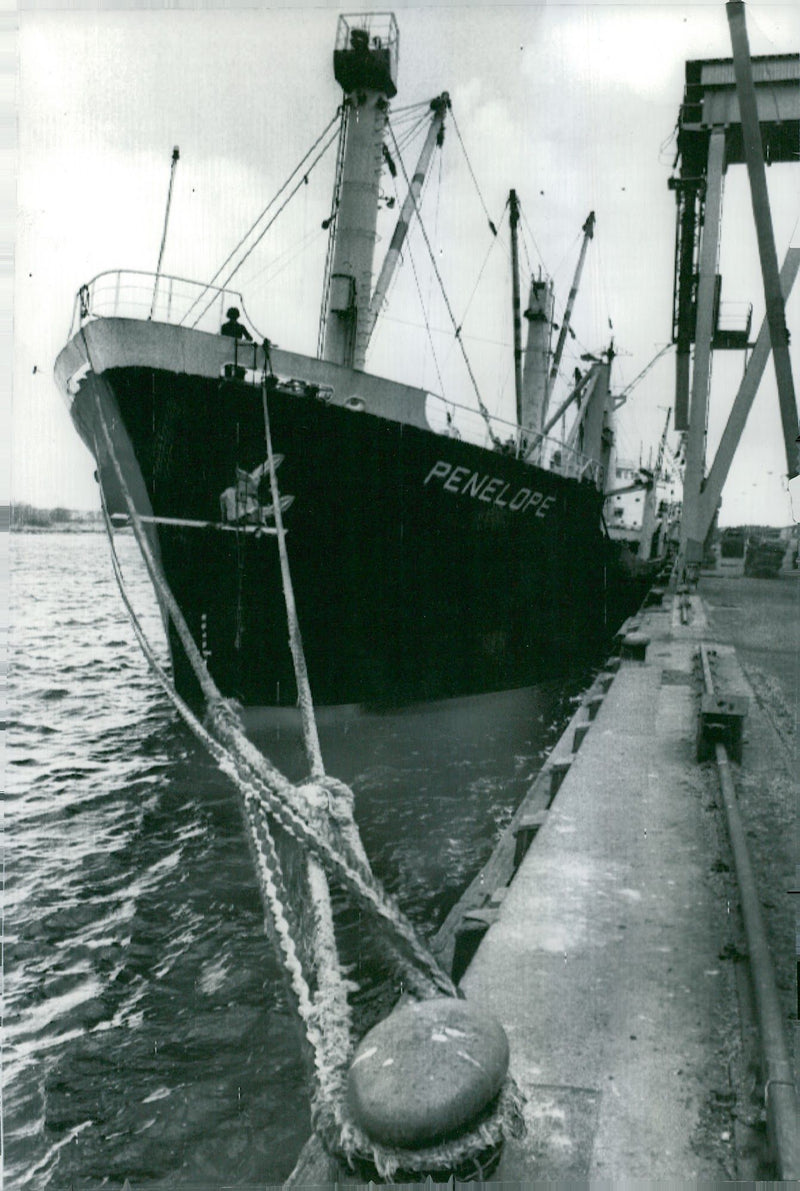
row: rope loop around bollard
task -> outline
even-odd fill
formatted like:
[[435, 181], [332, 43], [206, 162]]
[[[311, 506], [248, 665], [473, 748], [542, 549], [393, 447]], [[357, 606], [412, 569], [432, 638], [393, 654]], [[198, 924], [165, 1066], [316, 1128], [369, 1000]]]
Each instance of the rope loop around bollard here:
[[498, 1094], [477, 1120], [471, 1122], [464, 1133], [414, 1150], [378, 1144], [365, 1133], [346, 1111], [334, 1120], [323, 1111], [311, 1121], [329, 1152], [336, 1154], [355, 1175], [365, 1182], [380, 1180], [391, 1182], [415, 1182], [430, 1177], [452, 1176], [463, 1182], [480, 1181], [495, 1169], [500, 1159], [504, 1143], [509, 1138], [521, 1137], [525, 1130], [523, 1113], [524, 1099], [512, 1078], [507, 1078]]
[[[265, 913], [265, 923], [287, 977], [312, 1057], [311, 1121], [326, 1148], [353, 1168], [374, 1169], [382, 1179], [394, 1179], [399, 1171], [413, 1178], [452, 1174], [464, 1181], [481, 1178], [496, 1165], [504, 1138], [522, 1132], [522, 1098], [511, 1077], [507, 1075], [499, 1093], [462, 1135], [414, 1150], [377, 1144], [349, 1115], [345, 1090], [348, 1064], [352, 1055], [348, 994], [354, 987], [340, 971], [335, 941], [322, 930], [322, 953], [313, 956], [313, 972], [306, 971], [286, 911], [288, 892], [270, 827], [273, 820], [304, 852], [340, 881], [358, 905], [384, 926], [398, 970], [414, 998], [461, 995], [394, 902], [386, 895], [369, 868], [353, 817], [354, 793], [346, 784], [324, 773], [320, 761], [312, 765], [312, 778], [295, 786], [245, 738], [237, 705], [220, 695], [145, 538], [143, 527], [120, 466], [97, 391], [96, 404], [98, 423], [149, 576], [179, 635], [207, 702], [205, 727], [178, 694], [158, 660], [131, 604], [114, 544], [113, 528], [101, 486], [101, 499], [115, 578], [136, 637], [154, 674], [176, 710], [237, 790]], [[95, 373], [94, 380], [101, 387], [106, 383]], [[312, 868], [308, 886], [314, 887]]]

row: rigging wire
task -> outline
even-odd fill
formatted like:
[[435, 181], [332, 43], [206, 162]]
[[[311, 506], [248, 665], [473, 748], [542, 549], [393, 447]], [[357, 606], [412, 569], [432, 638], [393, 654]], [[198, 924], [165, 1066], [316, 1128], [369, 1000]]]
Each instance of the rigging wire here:
[[391, 115], [396, 125], [400, 123], [409, 123], [417, 120], [422, 113], [424, 115], [428, 105], [426, 100], [411, 108], [401, 109], [395, 108], [391, 108]]
[[551, 275], [553, 279], [557, 276], [576, 247], [583, 239], [583, 232], [579, 231], [564, 253], [559, 263], [553, 271]]
[[[218, 289], [225, 290], [232, 278], [239, 270], [280, 216], [299, 189], [307, 182], [308, 176], [328, 150], [338, 138], [339, 134], [337, 129], [314, 159], [281, 205], [248, 249], [235, 267], [231, 270]], [[212, 295], [207, 304], [192, 324], [193, 328], [205, 314], [216, 299], [216, 295]]]
[[460, 144], [474, 185], [493, 235], [498, 234], [492, 220], [482, 194], [462, 137], [454, 113], [451, 113], [452, 121]]
[[790, 235], [788, 239], [788, 244], [790, 245], [793, 243], [796, 232], [797, 232], [798, 224], [800, 224], [800, 213], [799, 211]]
[[663, 345], [638, 374], [625, 388], [619, 396], [622, 397], [627, 397], [639, 383], [650, 371], [664, 354], [673, 347], [672, 340]]
[[[495, 248], [499, 238], [499, 234], [492, 238], [480, 269], [474, 286], [468, 299], [461, 318], [459, 325], [462, 329], [490, 258]], [[501, 223], [508, 206], [508, 200], [507, 200], [500, 218]], [[473, 336], [465, 336], [465, 338], [480, 338]], [[483, 340], [486, 342], [493, 342], [488, 340]], [[506, 346], [512, 346], [508, 344]]]
[[321, 237], [324, 233], [320, 227], [316, 226], [305, 233], [296, 241], [263, 265], [243, 283], [248, 288], [248, 293], [252, 293], [256, 283], [263, 281], [263, 285], [267, 286], [288, 267], [304, 254], [311, 243]]
[[662, 141], [658, 148], [657, 155], [658, 163], [662, 165], [667, 164], [671, 160], [665, 156], [670, 146], [677, 143], [680, 122], [679, 118], [670, 132]]
[[[439, 223], [442, 186], [443, 158], [444, 154], [440, 151], [438, 155], [438, 173], [436, 187], [436, 203], [434, 215], [434, 241], [439, 242]], [[427, 299], [424, 314], [426, 323], [428, 322], [433, 298], [433, 275], [429, 270], [428, 279], [428, 288]], [[424, 377], [424, 366], [423, 368], [423, 379]], [[430, 342], [430, 332], [428, 338]]]
[[418, 131], [429, 124], [430, 112], [429, 106], [426, 106], [425, 110], [415, 116], [413, 120], [402, 123], [396, 120], [393, 112], [387, 119], [387, 123], [391, 122], [395, 130], [400, 126], [398, 140], [402, 148], [406, 142], [414, 137]]
[[[291, 182], [294, 177], [324, 138], [339, 118], [339, 108], [334, 115], [324, 130], [295, 167], [278, 190], [241, 238], [198, 295], [181, 320], [181, 324], [187, 319], [206, 291], [212, 287], [219, 276], [255, 229], [260, 222]], [[312, 164], [304, 177], [304, 179], [320, 158], [318, 157]], [[234, 272], [244, 263], [245, 256], [240, 264]], [[208, 309], [207, 305], [203, 312]]]
[[513, 369], [514, 363], [513, 356], [509, 355], [506, 369], [501, 383], [498, 388], [496, 396], [495, 416], [500, 417], [499, 410], [502, 404], [504, 395]]
[[[452, 328], [447, 328], [427, 325], [386, 313], [382, 315], [382, 320], [393, 322], [399, 325], [411, 327], [421, 330], [428, 330], [432, 334], [445, 336], [452, 341], [453, 333]], [[512, 342], [464, 332], [461, 337], [466, 341], [485, 344], [510, 350], [513, 346]]]
[[[414, 258], [410, 244], [408, 241], [405, 247], [410, 261], [424, 322], [424, 326], [430, 346], [441, 395], [444, 400], [444, 383], [439, 365], [438, 359], [432, 337], [431, 329]], [[417, 205], [417, 216], [420, 220], [420, 210], [427, 178]], [[400, 197], [396, 177], [392, 179], [398, 203], [400, 203]], [[401, 322], [405, 320], [396, 319], [391, 321]], [[404, 175], [405, 168], [400, 157]], [[390, 126], [390, 131], [394, 140], [394, 134]], [[384, 320], [388, 316], [383, 316]]]
[[425, 115], [427, 110], [427, 103], [416, 106], [415, 110], [398, 111], [398, 109], [391, 108], [391, 116], [396, 126], [407, 126], [417, 121], [420, 117]]
[[406, 151], [409, 146], [419, 137], [421, 132], [427, 128], [429, 122], [427, 118], [427, 113], [420, 120], [404, 133], [398, 140], [398, 146], [401, 152]]
[[410, 260], [416, 288], [420, 303], [423, 310], [423, 316], [429, 344], [430, 345], [441, 396], [445, 400], [445, 387], [432, 337], [431, 330], [425, 312], [423, 295], [416, 265], [411, 249], [409, 244], [408, 249], [409, 260]]
[[163, 258], [166, 242], [173, 189], [175, 174], [180, 155], [178, 146], [175, 146], [172, 153], [169, 185], [163, 231], [156, 269], [155, 281], [150, 312], [151, 320], [154, 314]]
[[[532, 275], [533, 271], [533, 266], [527, 244], [527, 240], [524, 233], [520, 238], [525, 259], [525, 265], [526, 275], [529, 280]], [[519, 208], [521, 214], [521, 204]]]
[[[457, 324], [439, 272], [432, 246], [417, 207], [417, 218], [447, 311], [452, 323], [456, 339], [459, 344], [480, 410], [486, 424], [488, 433], [494, 447], [500, 449], [502, 445], [491, 425], [490, 414], [482, 398], [464, 345], [461, 338], [461, 329]], [[406, 184], [410, 188], [410, 184], [404, 162], [399, 152], [393, 131], [390, 126], [389, 130], [398, 155]]]
[[[521, 209], [522, 221], [530, 237], [534, 248], [539, 259], [540, 264], [546, 277], [551, 279], [552, 276], [548, 270], [543, 256], [526, 215], [524, 209]], [[523, 243], [525, 242], [523, 236]]]
[[336, 159], [334, 167], [334, 183], [329, 217], [322, 224], [322, 228], [328, 230], [318, 328], [317, 357], [321, 359], [324, 353], [324, 347], [327, 331], [327, 312], [332, 281], [332, 272], [335, 244], [335, 229], [338, 216], [343, 176], [344, 161], [351, 108], [350, 103], [345, 100], [339, 109], [340, 113]]
[[605, 256], [599, 238], [596, 243], [595, 251], [593, 255], [596, 259], [595, 271], [599, 279], [610, 330], [613, 332], [613, 323], [611, 315], [611, 303], [607, 281], [608, 273], [605, 262]]
[[423, 109], [427, 110], [429, 107], [429, 100], [421, 100], [411, 104], [392, 108], [392, 115], [394, 119], [399, 115], [403, 115], [410, 112], [415, 112]]

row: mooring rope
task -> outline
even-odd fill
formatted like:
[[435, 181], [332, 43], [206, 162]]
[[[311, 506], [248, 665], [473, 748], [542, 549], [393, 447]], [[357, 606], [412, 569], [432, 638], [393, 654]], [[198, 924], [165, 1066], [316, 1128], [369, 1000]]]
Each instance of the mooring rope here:
[[[288, 834], [306, 846], [331, 875], [339, 879], [361, 907], [380, 921], [406, 961], [403, 975], [410, 989], [418, 988], [429, 997], [433, 988], [442, 995], [457, 995], [455, 987], [392, 898], [383, 890], [364, 861], [341, 836], [339, 825], [352, 819], [353, 795], [347, 786], [330, 775], [296, 787], [247, 739], [234, 708], [219, 692], [178, 605], [154, 557], [123, 474], [97, 392], [96, 405], [99, 427], [150, 578], [176, 629], [207, 703], [208, 719], [215, 733], [202, 741], [213, 740], [217, 748], [223, 745], [241, 779], [257, 787], [266, 807]], [[335, 845], [309, 816], [308, 808], [315, 804], [330, 811], [329, 831], [338, 835]], [[95, 373], [98, 385], [107, 383]]]
[[[342, 838], [334, 844], [309, 817], [309, 808], [313, 803], [329, 812], [331, 834], [351, 816], [348, 807], [354, 796], [344, 784], [329, 776], [298, 786], [291, 784], [244, 735], [234, 709], [220, 694], [206, 669], [207, 681], [215, 693], [207, 700], [208, 719], [216, 735], [204, 731], [202, 741], [219, 763], [220, 757], [231, 764], [236, 781], [256, 789], [260, 800], [288, 834], [309, 849], [331, 875], [340, 880], [362, 909], [378, 918], [395, 938], [401, 952], [407, 952], [420, 968], [418, 972], [410, 965], [403, 974], [411, 987], [422, 987], [428, 996], [432, 987], [444, 995], [456, 995], [455, 987], [434, 958], [419, 940], [413, 927]], [[149, 557], [152, 568], [151, 577], [161, 599], [169, 589], [146, 544], [145, 563]], [[136, 536], [138, 517], [134, 511], [130, 520]], [[205, 669], [205, 662], [189, 636], [194, 652]], [[199, 720], [184, 718], [194, 732]], [[110, 458], [117, 459], [111, 445]], [[144, 536], [139, 522], [138, 535]]]
[[[242, 795], [242, 809], [247, 838], [264, 907], [267, 932], [281, 958], [313, 1058], [314, 1085], [311, 1097], [311, 1115], [314, 1129], [330, 1152], [339, 1154], [349, 1162], [367, 1159], [383, 1178], [391, 1179], [401, 1170], [417, 1173], [458, 1170], [463, 1178], [482, 1176], [481, 1155], [488, 1154], [507, 1136], [517, 1136], [521, 1130], [521, 1098], [509, 1079], [485, 1118], [462, 1137], [413, 1151], [377, 1144], [351, 1119], [345, 1105], [347, 1069], [351, 1053], [350, 1034], [351, 1015], [345, 992], [355, 986], [334, 971], [333, 964], [319, 964], [317, 996], [313, 995], [299, 958], [285, 910], [289, 898], [279, 874], [281, 869], [260, 789], [245, 785], [235, 759], [210, 735], [175, 690], [146, 637], [127, 592], [113, 538], [113, 525], [106, 519], [113, 570], [135, 634], [156, 677], [176, 710]], [[328, 941], [332, 952], [335, 948], [335, 940]], [[317, 946], [322, 941], [316, 931]]]
[[[390, 955], [410, 992], [418, 998], [461, 995], [408, 921], [371, 872], [353, 816], [353, 793], [345, 784], [325, 774], [315, 727], [309, 740], [311, 780], [296, 787], [246, 739], [236, 708], [221, 696], [152, 551], [120, 465], [102, 406], [101, 387], [110, 396], [106, 381], [94, 371], [96, 419], [150, 579], [177, 632], [207, 703], [208, 731], [178, 693], [155, 655], [129, 598], [113, 539], [113, 528], [101, 487], [101, 496], [115, 577], [134, 631], [153, 672], [178, 713], [239, 792], [247, 836], [263, 904], [267, 931], [279, 954], [312, 1058], [313, 1080], [310, 1109], [314, 1128], [330, 1152], [340, 1154], [350, 1163], [368, 1160], [385, 1179], [399, 1172], [461, 1171], [463, 1178], [483, 1175], [482, 1159], [507, 1136], [521, 1128], [521, 1099], [510, 1076], [482, 1119], [460, 1138], [412, 1151], [375, 1143], [350, 1117], [346, 1102], [347, 1070], [352, 1051], [349, 993], [354, 987], [341, 972], [329, 904], [325, 872], [338, 879], [359, 907], [387, 928]], [[271, 817], [309, 859], [306, 876], [313, 919], [313, 973], [307, 973], [297, 947], [287, 906], [291, 905], [270, 823]], [[264, 386], [264, 410], [274, 510], [281, 510]], [[91, 364], [85, 333], [84, 346]]]
[[305, 750], [311, 778], [322, 778], [325, 774], [310, 685], [297, 612], [286, 544], [286, 539], [280, 493], [272, 444], [268, 405], [267, 378], [265, 374], [261, 383], [264, 427], [271, 495], [276, 529], [282, 582], [289, 632], [290, 646], [295, 674]]
[[[113, 528], [101, 488], [101, 503], [108, 536], [113, 572], [134, 632], [153, 673], [178, 713], [213, 758], [222, 772], [231, 779], [242, 795], [241, 808], [265, 914], [267, 931], [281, 959], [298, 1013], [306, 1026], [307, 1040], [312, 1052], [316, 1091], [330, 1081], [327, 1075], [336, 1066], [329, 1057], [330, 1045], [324, 1046], [325, 1037], [338, 1039], [336, 1054], [348, 1053], [350, 1012], [347, 997], [348, 982], [342, 979], [335, 989], [328, 972], [324, 984], [325, 1013], [337, 1017], [322, 1034], [316, 1021], [320, 1012], [298, 954], [284, 908], [289, 902], [267, 816], [261, 791], [245, 782], [234, 757], [207, 731], [177, 692], [157, 658], [129, 598], [113, 536]], [[324, 943], [317, 929], [315, 940], [318, 946]], [[328, 970], [335, 966], [329, 963], [320, 966]], [[338, 1045], [343, 1038], [346, 1044], [342, 1051]]]

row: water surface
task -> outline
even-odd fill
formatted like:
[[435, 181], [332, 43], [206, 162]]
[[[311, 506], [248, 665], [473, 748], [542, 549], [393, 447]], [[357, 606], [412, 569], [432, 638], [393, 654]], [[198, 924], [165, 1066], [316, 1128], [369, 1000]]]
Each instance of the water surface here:
[[[6, 831], [4, 1120], [8, 1185], [23, 1190], [106, 1186], [207, 1186], [279, 1183], [287, 1176], [308, 1133], [308, 1115], [298, 1039], [278, 967], [264, 935], [260, 900], [233, 790], [180, 722], [146, 666], [121, 605], [102, 534], [12, 534], [12, 593]], [[389, 716], [322, 717], [321, 738], [328, 771], [353, 785], [361, 834], [374, 868], [424, 935], [430, 936], [486, 857], [540, 765], [545, 749], [570, 709], [571, 688], [548, 686], [424, 707]], [[160, 617], [131, 537], [122, 534], [117, 541], [135, 603], [162, 660], [167, 661]], [[365, 985], [361, 1005], [388, 997], [357, 915], [343, 910], [343, 945]], [[303, 773], [297, 734], [283, 721], [259, 729], [255, 738], [294, 779]]]

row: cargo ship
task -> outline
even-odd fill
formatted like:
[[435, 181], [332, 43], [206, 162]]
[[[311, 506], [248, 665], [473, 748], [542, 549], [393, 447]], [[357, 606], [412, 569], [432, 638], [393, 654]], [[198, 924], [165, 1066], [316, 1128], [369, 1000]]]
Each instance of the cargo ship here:
[[[382, 174], [398, 169], [397, 145], [387, 134], [396, 86], [398, 34], [393, 15], [340, 16], [332, 63], [342, 95], [336, 144], [337, 159], [317, 351], [311, 355], [275, 348], [251, 324], [242, 295], [223, 284], [196, 283], [165, 275], [113, 269], [80, 286], [68, 341], [54, 371], [78, 432], [94, 455], [105, 504], [113, 518], [126, 518], [132, 501], [173, 594], [221, 692], [248, 707], [292, 706], [297, 697], [286, 624], [266, 435], [268, 422], [294, 590], [313, 695], [317, 704], [387, 706], [529, 685], [584, 665], [639, 603], [656, 564], [637, 564], [604, 528], [605, 481], [613, 462], [612, 348], [594, 359], [556, 410], [552, 392], [559, 350], [552, 351], [552, 285], [532, 278], [523, 316], [514, 259], [516, 419], [491, 417], [473, 381], [459, 403], [367, 371], [368, 345], [409, 228], [417, 217], [420, 190], [431, 156], [441, 145], [451, 103], [446, 93], [431, 101], [426, 140], [377, 279], [374, 258]], [[175, 687], [192, 702], [200, 693], [173, 626], [166, 616]], [[558, 441], [550, 433], [569, 405], [574, 416], [568, 436]], [[584, 227], [584, 250], [593, 233], [593, 214]], [[512, 235], [517, 196], [509, 196]]]

